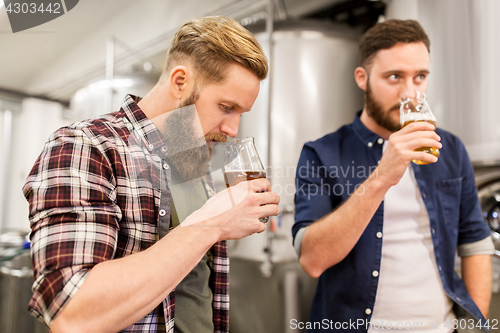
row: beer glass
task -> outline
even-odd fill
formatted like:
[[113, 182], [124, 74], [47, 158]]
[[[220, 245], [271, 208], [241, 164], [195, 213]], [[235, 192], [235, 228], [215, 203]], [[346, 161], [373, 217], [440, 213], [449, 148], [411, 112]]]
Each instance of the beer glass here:
[[[253, 137], [245, 137], [230, 140], [222, 144], [224, 152], [224, 178], [227, 188], [234, 186], [243, 181], [247, 181], [260, 178], [266, 178], [266, 173], [255, 147]], [[264, 223], [268, 222], [269, 217], [266, 217], [259, 220]]]
[[[423, 121], [432, 123], [436, 129], [437, 121], [429, 106], [426, 98], [426, 94], [421, 92], [417, 92], [416, 98], [408, 98], [400, 100], [400, 123], [402, 128], [409, 124], [413, 122], [418, 122]], [[423, 147], [415, 149], [415, 151], [422, 151], [433, 155], [439, 158], [440, 154], [438, 149], [434, 147]], [[423, 165], [431, 163], [419, 160], [412, 160], [416, 164]]]

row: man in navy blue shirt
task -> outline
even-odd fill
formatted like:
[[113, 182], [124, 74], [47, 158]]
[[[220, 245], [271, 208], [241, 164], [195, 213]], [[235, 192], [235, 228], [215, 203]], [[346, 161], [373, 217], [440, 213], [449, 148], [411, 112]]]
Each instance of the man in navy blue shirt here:
[[[464, 146], [457, 137], [426, 122], [415, 122], [400, 130], [399, 111], [401, 98], [415, 98], [417, 92], [426, 92], [430, 65], [430, 41], [417, 21], [390, 20], [378, 24], [366, 32], [360, 42], [361, 65], [355, 71], [356, 84], [365, 92], [364, 109], [355, 117], [354, 122], [303, 147], [296, 174], [296, 214], [293, 229], [294, 245], [298, 252], [301, 266], [309, 275], [320, 278], [308, 322], [290, 323], [311, 332], [344, 330], [360, 332], [400, 329], [434, 332], [452, 332], [463, 328], [487, 331], [495, 324], [493, 319], [486, 321], [491, 294], [491, 257], [493, 247], [488, 226], [483, 221], [471, 164]], [[414, 149], [422, 147], [437, 147], [441, 153], [440, 158]], [[461, 279], [454, 269], [457, 252], [461, 259]], [[417, 165], [411, 160], [420, 160], [431, 164]]]

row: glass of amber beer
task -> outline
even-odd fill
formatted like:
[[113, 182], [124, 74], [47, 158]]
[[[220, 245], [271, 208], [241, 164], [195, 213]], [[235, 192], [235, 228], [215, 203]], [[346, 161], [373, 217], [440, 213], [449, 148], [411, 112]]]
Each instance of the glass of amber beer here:
[[[247, 181], [260, 178], [266, 178], [266, 173], [260, 158], [255, 147], [253, 137], [245, 137], [243, 138], [238, 138], [222, 143], [224, 152], [224, 178], [227, 188], [234, 186], [243, 181]], [[264, 223], [268, 222], [269, 217], [266, 217], [259, 220]]]
[[[409, 124], [413, 122], [417, 122], [422, 121], [429, 122], [433, 124], [436, 129], [437, 125], [437, 121], [436, 118], [431, 110], [429, 106], [426, 98], [426, 94], [421, 92], [417, 92], [416, 98], [407, 98], [401, 100], [400, 109], [400, 123], [402, 128]], [[433, 155], [439, 158], [440, 154], [439, 149], [432, 147], [423, 147], [415, 149], [415, 151], [422, 151]], [[421, 165], [429, 164], [431, 162], [427, 162], [419, 160], [413, 160], [414, 163]]]

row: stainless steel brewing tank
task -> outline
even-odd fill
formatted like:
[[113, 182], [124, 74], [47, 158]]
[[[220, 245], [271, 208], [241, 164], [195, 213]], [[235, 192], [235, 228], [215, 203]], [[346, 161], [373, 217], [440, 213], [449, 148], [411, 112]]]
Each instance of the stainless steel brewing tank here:
[[[274, 261], [297, 259], [293, 250], [290, 230], [293, 223], [293, 204], [295, 189], [294, 180], [297, 163], [303, 144], [308, 141], [317, 139], [326, 134], [353, 120], [356, 111], [363, 108], [363, 94], [354, 81], [354, 71], [358, 64], [358, 42], [361, 35], [357, 30], [324, 21], [284, 21], [275, 23], [273, 37], [273, 55], [270, 66], [271, 81], [267, 79], [262, 82], [260, 92], [251, 112], [244, 114], [240, 123], [239, 136], [254, 136], [256, 146], [263, 161], [274, 191], [280, 195], [283, 214], [278, 221], [277, 239], [273, 244], [272, 250]], [[257, 260], [261, 260], [265, 255], [262, 251], [265, 241], [265, 234], [241, 240], [231, 253], [232, 256]], [[268, 35], [264, 30], [264, 25], [247, 27], [254, 34], [268, 56], [269, 46]], [[268, 136], [268, 103], [270, 81], [271, 83], [271, 137]], [[271, 159], [267, 158], [269, 148]]]
[[476, 163], [474, 167], [476, 184], [478, 188], [478, 194], [482, 209], [485, 221], [489, 226], [491, 230], [491, 234], [495, 247], [495, 254], [492, 258], [492, 266], [493, 292], [490, 307], [489, 316], [491, 319], [496, 318], [500, 318], [500, 164], [496, 164], [490, 165], [482, 163]]
[[28, 313], [28, 304], [32, 296], [31, 287], [33, 283], [33, 272], [31, 266], [31, 259], [29, 250], [25, 250], [23, 253], [8, 261], [0, 265], [0, 332], [11, 333], [44, 333], [48, 332], [48, 327], [38, 321]]
[[[358, 62], [358, 32], [327, 22], [276, 22], [273, 37], [273, 57], [270, 64], [271, 78], [263, 81], [259, 95], [251, 111], [243, 115], [240, 125], [239, 136], [253, 136], [259, 153], [264, 163], [268, 178], [272, 181], [273, 190], [281, 196], [280, 206], [283, 213], [271, 221], [277, 226], [271, 237], [270, 251], [273, 265], [272, 274], [268, 277], [261, 275], [261, 262], [268, 260], [266, 249], [268, 233], [257, 234], [237, 241], [228, 241], [231, 260], [230, 280], [231, 310], [230, 331], [234, 333], [260, 332], [269, 333], [302, 331], [291, 329], [290, 320], [306, 322], [317, 282], [305, 274], [297, 262], [297, 256], [292, 246], [291, 227], [294, 221], [293, 213], [294, 209], [293, 202], [295, 190], [294, 180], [296, 167], [303, 144], [307, 141], [314, 140], [352, 121], [356, 111], [362, 109], [364, 95], [354, 82], [354, 71]], [[266, 53], [269, 55], [268, 35], [264, 31], [264, 26], [249, 26], [249, 30], [253, 32]], [[268, 135], [269, 115], [268, 111], [269, 91], [271, 91], [271, 136]]]

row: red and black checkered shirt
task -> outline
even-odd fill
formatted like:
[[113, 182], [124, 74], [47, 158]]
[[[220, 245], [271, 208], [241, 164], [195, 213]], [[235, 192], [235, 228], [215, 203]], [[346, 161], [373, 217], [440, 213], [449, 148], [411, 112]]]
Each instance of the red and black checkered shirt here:
[[[120, 111], [63, 127], [51, 135], [28, 177], [23, 192], [29, 203], [29, 216], [31, 224], [32, 255], [35, 281], [33, 285], [34, 294], [29, 304], [30, 313], [49, 325], [79, 289], [91, 269], [98, 263], [143, 251], [158, 241], [160, 226], [169, 215], [171, 196], [167, 185], [168, 171], [166, 165], [162, 135], [137, 105], [138, 97], [127, 96]], [[213, 261], [211, 276], [209, 282], [213, 295], [214, 332], [228, 332], [229, 291], [228, 286], [229, 265], [226, 242], [215, 243], [212, 249]], [[173, 332], [174, 324], [175, 292], [172, 292], [159, 306], [138, 322], [122, 332]]]

